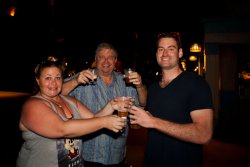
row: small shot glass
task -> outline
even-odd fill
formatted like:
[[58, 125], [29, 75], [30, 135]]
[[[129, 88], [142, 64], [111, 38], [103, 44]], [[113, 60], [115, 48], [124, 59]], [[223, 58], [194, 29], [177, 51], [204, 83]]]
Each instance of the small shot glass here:
[[93, 75], [94, 73], [94, 79], [92, 80], [90, 80], [89, 84], [94, 85], [96, 84], [97, 78], [97, 72], [96, 68], [91, 68], [88, 70], [90, 70]]

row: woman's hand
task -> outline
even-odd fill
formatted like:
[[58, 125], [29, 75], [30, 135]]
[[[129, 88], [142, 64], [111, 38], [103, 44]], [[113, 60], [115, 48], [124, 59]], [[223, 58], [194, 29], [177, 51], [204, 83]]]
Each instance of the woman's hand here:
[[126, 121], [128, 121], [124, 119], [120, 117], [119, 117], [116, 115], [108, 115], [110, 116], [106, 116], [102, 118], [105, 119], [104, 123], [104, 127], [117, 133], [118, 132], [120, 132], [126, 125]]

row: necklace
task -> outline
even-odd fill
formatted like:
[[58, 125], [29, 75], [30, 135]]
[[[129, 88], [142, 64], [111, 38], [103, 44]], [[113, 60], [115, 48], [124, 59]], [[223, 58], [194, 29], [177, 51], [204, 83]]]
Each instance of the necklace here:
[[52, 99], [49, 100], [58, 107], [63, 113], [64, 117], [68, 119], [72, 119], [73, 118], [73, 114], [72, 114], [70, 109], [69, 109], [67, 105], [62, 98], [60, 98], [63, 104], [67, 110], [67, 112], [66, 112], [61, 104], [56, 101]]
[[63, 110], [62, 104], [61, 106], [60, 104], [53, 101], [53, 103], [57, 105], [59, 108]]

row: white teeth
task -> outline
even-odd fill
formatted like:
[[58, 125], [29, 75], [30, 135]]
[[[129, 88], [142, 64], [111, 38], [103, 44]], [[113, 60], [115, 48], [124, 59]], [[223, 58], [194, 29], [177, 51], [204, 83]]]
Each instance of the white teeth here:
[[169, 58], [162, 58], [163, 61], [165, 61], [169, 60]]

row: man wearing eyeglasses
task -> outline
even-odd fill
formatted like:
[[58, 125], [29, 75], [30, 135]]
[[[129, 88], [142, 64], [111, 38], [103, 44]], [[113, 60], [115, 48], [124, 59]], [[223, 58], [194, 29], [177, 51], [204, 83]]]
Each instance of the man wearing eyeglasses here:
[[[101, 43], [97, 48], [95, 57], [96, 65], [96, 69], [97, 79], [93, 85], [93, 83], [89, 84], [94, 78], [94, 74], [89, 70], [84, 70], [74, 76], [66, 79], [63, 85], [62, 94], [68, 94], [78, 99], [90, 109], [94, 112], [96, 112], [102, 108], [108, 103], [110, 99], [121, 96], [128, 96], [133, 97], [135, 101], [135, 105], [142, 106], [146, 106], [147, 91], [145, 87], [142, 82], [141, 76], [136, 72], [131, 73], [130, 77], [130, 81], [133, 85], [127, 86], [125, 83], [124, 78], [122, 74], [114, 71], [117, 58], [117, 52], [115, 48], [111, 44], [107, 43]], [[83, 149], [84, 167], [103, 167], [107, 166], [120, 167], [125, 167], [124, 163], [126, 154], [126, 142], [128, 134], [128, 125], [121, 134], [117, 134], [111, 133], [105, 130], [99, 131], [90, 135], [84, 136], [83, 141]]]

